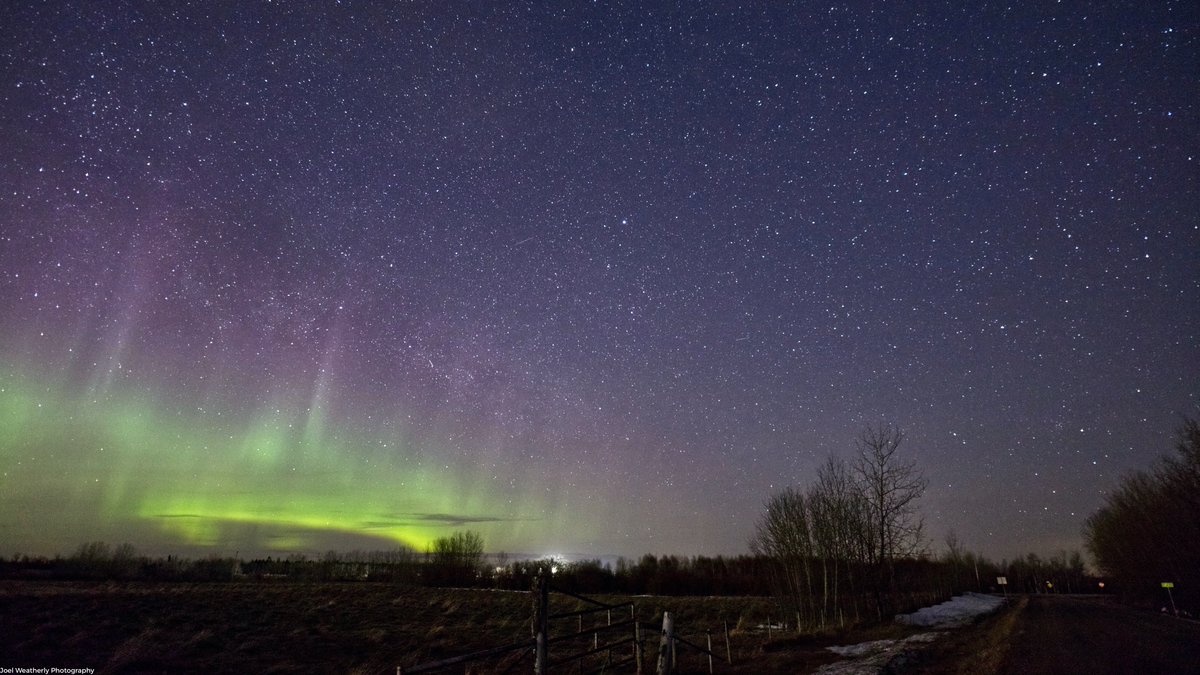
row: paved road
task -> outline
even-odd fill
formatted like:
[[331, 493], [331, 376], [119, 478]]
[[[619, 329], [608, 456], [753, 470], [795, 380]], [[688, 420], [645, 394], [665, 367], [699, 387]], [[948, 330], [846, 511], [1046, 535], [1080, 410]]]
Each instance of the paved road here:
[[1044, 673], [1124, 674], [1177, 673], [1200, 674], [1200, 623], [1180, 621], [1169, 617], [1129, 609], [1104, 598], [1085, 598], [1066, 596], [1033, 596], [1019, 617], [1010, 637], [1009, 651], [999, 671], [1004, 674], [1021, 675]]

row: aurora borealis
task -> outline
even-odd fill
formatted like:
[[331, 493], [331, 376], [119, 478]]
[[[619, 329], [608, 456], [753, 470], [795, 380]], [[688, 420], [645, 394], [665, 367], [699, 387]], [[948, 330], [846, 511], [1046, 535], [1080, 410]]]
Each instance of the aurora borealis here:
[[933, 546], [952, 529], [968, 548], [996, 557], [1080, 547], [1080, 525], [1122, 475], [1169, 451], [1173, 427], [1200, 404], [1199, 9], [1194, 1], [1099, 7], [946, 3], [922, 8], [798, 3], [76, 3], [53, 1], [0, 8], [0, 548], [0, 554], [69, 552], [85, 540], [127, 541], [148, 552], [250, 553], [417, 546], [460, 528], [478, 529], [493, 552], [593, 555], [742, 553], [766, 496], [785, 485], [805, 485], [830, 453], [847, 457], [863, 424], [891, 420], [909, 432], [905, 448], [931, 481], [922, 505]]

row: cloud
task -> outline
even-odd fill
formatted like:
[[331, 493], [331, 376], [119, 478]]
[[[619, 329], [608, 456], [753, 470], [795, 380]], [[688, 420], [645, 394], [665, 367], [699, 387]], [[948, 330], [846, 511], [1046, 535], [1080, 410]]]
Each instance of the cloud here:
[[470, 524], [519, 521], [525, 519], [461, 514], [439, 513], [425, 513], [416, 512], [396, 514], [394, 521], [376, 521], [362, 524], [369, 527], [385, 527], [421, 525], [438, 526], [436, 525], [459, 527]]
[[[473, 524], [522, 521], [527, 519], [463, 514], [411, 512], [413, 513], [401, 513], [375, 520], [366, 520], [357, 522], [357, 528], [364, 530], [386, 529], [400, 527], [460, 527]], [[161, 513], [150, 516], [154, 518], [168, 520], [205, 520], [223, 524], [234, 522], [220, 516], [185, 513]], [[260, 522], [262, 523], [243, 523], [243, 525], [275, 526], [280, 527], [282, 523]], [[296, 532], [314, 529], [301, 527]]]
[[514, 519], [489, 516], [474, 516], [453, 514], [435, 513], [415, 513], [410, 515], [421, 521], [442, 523], [446, 524], [461, 525], [469, 523], [496, 522], [500, 522]]

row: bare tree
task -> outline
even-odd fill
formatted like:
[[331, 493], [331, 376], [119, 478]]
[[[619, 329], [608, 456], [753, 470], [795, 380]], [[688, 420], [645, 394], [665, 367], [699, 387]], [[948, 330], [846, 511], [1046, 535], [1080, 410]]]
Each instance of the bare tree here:
[[897, 453], [904, 439], [904, 433], [893, 425], [867, 426], [856, 440], [858, 455], [854, 470], [867, 501], [867, 508], [871, 516], [872, 540], [867, 551], [869, 561], [876, 569], [876, 592], [877, 608], [882, 616], [884, 610], [882, 594], [886, 589], [892, 595], [895, 581], [894, 563], [896, 559], [916, 555], [924, 549], [923, 520], [916, 508], [916, 502], [924, 493], [928, 483], [914, 463], [904, 461]]
[[[858, 599], [863, 591], [874, 592], [876, 605], [881, 617], [884, 607], [882, 594], [886, 589], [894, 597], [895, 560], [915, 555], [923, 546], [921, 521], [915, 506], [927, 483], [912, 463], [904, 463], [895, 455], [904, 435], [890, 426], [868, 429], [858, 438], [859, 456], [853, 467], [833, 456], [817, 472], [816, 481], [804, 492], [789, 487], [769, 498], [749, 545], [753, 553], [769, 558], [775, 590], [788, 599], [796, 613], [798, 625], [806, 621], [817, 626], [860, 619]], [[849, 596], [853, 619], [847, 616], [844, 594]]]
[[944, 540], [946, 547], [945, 559], [953, 563], [960, 562], [963, 558], [965, 550], [955, 531], [952, 529], [947, 531]]
[[813, 552], [809, 506], [804, 494], [792, 488], [786, 489], [770, 497], [766, 505], [766, 511], [756, 525], [756, 532], [750, 543], [750, 549], [754, 554], [764, 556], [774, 561], [775, 583], [782, 595], [789, 599], [798, 615], [811, 607], [811, 567]]
[[962, 589], [962, 577], [964, 573], [965, 557], [965, 549], [955, 531], [951, 529], [946, 534], [944, 538], [946, 549], [942, 559], [950, 571], [950, 579], [949, 590], [952, 595]]
[[808, 498], [814, 551], [821, 563], [822, 583], [822, 621], [834, 620], [843, 625], [846, 620], [839, 601], [842, 582], [848, 583], [853, 593], [853, 569], [855, 564], [862, 562], [863, 543], [870, 538], [869, 515], [863, 494], [855, 483], [845, 462], [838, 457], [830, 457], [817, 473], [817, 482], [809, 489]]
[[470, 585], [474, 584], [484, 558], [484, 543], [481, 535], [474, 531], [458, 531], [449, 536], [436, 539], [428, 556], [428, 573], [431, 581], [436, 585]]

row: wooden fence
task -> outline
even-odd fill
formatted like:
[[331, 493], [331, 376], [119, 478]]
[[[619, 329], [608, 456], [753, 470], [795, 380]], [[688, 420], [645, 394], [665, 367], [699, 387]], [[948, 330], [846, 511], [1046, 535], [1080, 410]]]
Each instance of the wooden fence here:
[[[497, 665], [492, 672], [511, 673], [528, 658], [532, 660], [532, 670], [535, 675], [634, 672], [640, 675], [647, 672], [647, 644], [657, 644], [654, 672], [658, 675], [670, 675], [676, 672], [679, 648], [694, 650], [707, 658], [708, 673], [714, 673], [714, 659], [732, 664], [728, 627], [725, 628], [725, 657], [718, 657], [713, 650], [711, 634], [705, 633], [706, 647], [676, 634], [673, 616], [665, 611], [657, 642], [647, 638], [657, 627], [637, 621], [635, 603], [631, 602], [612, 604], [551, 587], [544, 574], [533, 579], [532, 639], [413, 666], [397, 666], [397, 675], [443, 672], [461, 667], [467, 673], [473, 667], [508, 656], [508, 662]], [[583, 610], [549, 613], [549, 596], [552, 591], [582, 601], [586, 606]], [[575, 618], [575, 626], [563, 627]]]

